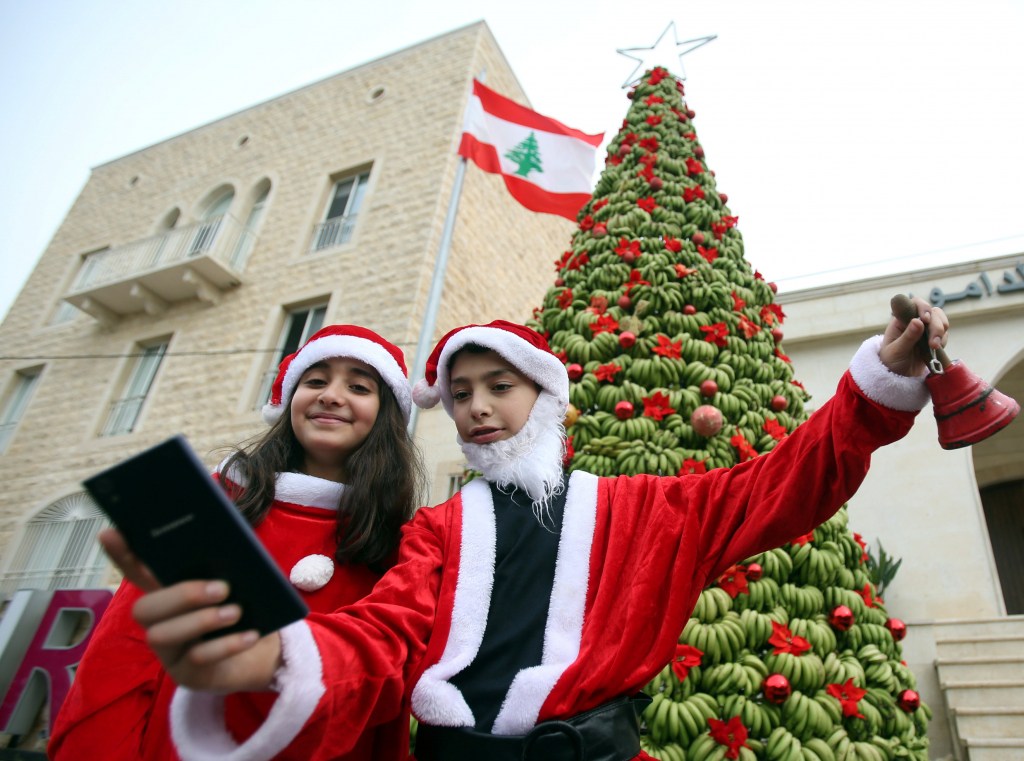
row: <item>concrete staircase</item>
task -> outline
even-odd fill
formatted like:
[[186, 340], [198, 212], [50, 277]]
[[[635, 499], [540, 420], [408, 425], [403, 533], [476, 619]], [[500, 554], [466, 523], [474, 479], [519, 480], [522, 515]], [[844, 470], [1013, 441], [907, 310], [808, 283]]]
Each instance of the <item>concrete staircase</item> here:
[[1024, 761], [1024, 615], [990, 619], [941, 622], [936, 628], [936, 671], [949, 711], [954, 748], [959, 761]]

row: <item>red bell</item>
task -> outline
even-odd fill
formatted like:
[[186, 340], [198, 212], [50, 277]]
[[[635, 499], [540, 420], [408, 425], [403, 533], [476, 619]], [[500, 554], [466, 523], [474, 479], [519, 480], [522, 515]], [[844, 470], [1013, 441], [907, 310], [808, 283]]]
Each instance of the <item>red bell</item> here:
[[974, 444], [994, 434], [1010, 423], [1020, 411], [1020, 406], [1015, 400], [1000, 392], [972, 372], [961, 361], [955, 361], [945, 366], [943, 373], [931, 373], [925, 380], [932, 398], [934, 415], [937, 421], [940, 445], [946, 449], [954, 449]]
[[[978, 443], [999, 431], [1011, 422], [1021, 410], [1016, 400], [1000, 392], [969, 370], [959, 360], [951, 362], [942, 349], [932, 351], [931, 372], [925, 380], [932, 399], [934, 414], [937, 422], [939, 443], [945, 449], [954, 449]], [[906, 322], [917, 316], [916, 308], [908, 297], [898, 293], [891, 301], [893, 315]], [[923, 346], [927, 346], [927, 339], [922, 337]]]

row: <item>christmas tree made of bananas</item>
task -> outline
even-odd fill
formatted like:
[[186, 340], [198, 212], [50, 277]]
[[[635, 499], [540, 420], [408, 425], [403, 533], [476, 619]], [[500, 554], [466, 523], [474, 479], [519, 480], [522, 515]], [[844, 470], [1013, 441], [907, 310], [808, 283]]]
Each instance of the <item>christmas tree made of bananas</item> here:
[[[673, 475], [727, 467], [769, 451], [807, 417], [803, 405], [808, 399], [781, 347], [783, 312], [775, 300], [775, 290], [745, 259], [741, 234], [706, 162], [680, 82], [663, 68], [650, 69], [628, 95], [632, 102], [619, 133], [610, 144], [604, 170], [590, 202], [580, 212], [570, 248], [556, 260], [557, 278], [530, 324], [548, 336], [553, 350], [565, 360], [571, 381], [569, 414], [570, 466], [604, 476], [647, 473]], [[673, 761], [733, 758], [778, 761], [927, 759], [926, 727], [931, 713], [916, 694], [914, 677], [901, 660], [902, 621], [889, 618], [865, 567], [864, 542], [847, 528], [846, 508], [810, 534], [737, 565], [703, 592], [679, 640], [676, 657], [647, 688], [654, 700], [643, 716], [642, 747], [651, 757]]]

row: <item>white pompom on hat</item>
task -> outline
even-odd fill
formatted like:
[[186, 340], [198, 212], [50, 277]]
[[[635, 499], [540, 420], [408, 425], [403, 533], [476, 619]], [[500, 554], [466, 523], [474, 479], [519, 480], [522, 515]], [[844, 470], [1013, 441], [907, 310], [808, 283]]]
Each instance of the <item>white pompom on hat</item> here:
[[410, 416], [412, 404], [407, 371], [402, 350], [376, 333], [363, 327], [351, 325], [333, 325], [324, 328], [313, 334], [301, 348], [281, 361], [276, 379], [272, 387], [270, 399], [262, 409], [262, 418], [270, 425], [281, 416], [303, 373], [316, 363], [334, 358], [345, 357], [362, 361], [373, 368], [392, 391], [407, 422]]
[[413, 400], [420, 408], [431, 408], [441, 401], [450, 416], [454, 412], [448, 367], [451, 357], [461, 349], [469, 345], [476, 345], [495, 351], [514, 367], [553, 395], [567, 408], [569, 401], [569, 379], [564, 363], [554, 355], [544, 337], [536, 331], [525, 326], [499, 319], [485, 325], [468, 325], [454, 329], [441, 338], [427, 359], [424, 377], [415, 384], [412, 391]]

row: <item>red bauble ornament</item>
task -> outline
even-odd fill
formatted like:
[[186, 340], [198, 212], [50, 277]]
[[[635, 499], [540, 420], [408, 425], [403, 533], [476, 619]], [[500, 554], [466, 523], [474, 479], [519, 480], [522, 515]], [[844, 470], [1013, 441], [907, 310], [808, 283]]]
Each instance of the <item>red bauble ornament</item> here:
[[631, 305], [631, 299], [628, 295], [624, 294], [620, 296], [617, 302], [618, 306], [623, 309], [629, 309]]
[[567, 408], [564, 420], [564, 424], [566, 428], [570, 427], [578, 420], [580, 413], [578, 409], [574, 405], [570, 403]]
[[698, 231], [691, 236], [691, 240], [697, 245], [702, 245], [705, 241], [705, 237], [703, 233]]
[[773, 673], [766, 677], [762, 685], [762, 689], [766, 700], [776, 705], [780, 705], [786, 701], [792, 692], [792, 688], [788, 678], [781, 674], [777, 673]]
[[829, 616], [829, 623], [835, 629], [842, 632], [848, 631], [852, 627], [855, 622], [854, 613], [850, 608], [844, 605], [839, 605], [832, 610]]
[[778, 412], [785, 410], [788, 406], [788, 401], [786, 397], [781, 395], [775, 395], [771, 400], [770, 405], [771, 409]]
[[763, 567], [758, 563], [749, 563], [746, 567], [746, 576], [749, 581], [756, 581], [762, 578], [763, 574]]
[[728, 202], [728, 197], [726, 193], [719, 193], [719, 196], [723, 204]]
[[705, 153], [703, 147], [698, 145], [694, 149], [694, 153], [696, 157], [700, 158], [704, 157]]
[[920, 696], [916, 691], [908, 689], [901, 692], [898, 697], [897, 702], [901, 709], [908, 713], [916, 711], [920, 706]]
[[894, 640], [898, 642], [903, 640], [907, 633], [907, 628], [905, 623], [901, 620], [897, 618], [889, 618], [885, 625], [892, 635]]
[[702, 396], [708, 398], [713, 397], [719, 390], [717, 382], [711, 379], [707, 379], [701, 383], [699, 389]]
[[619, 343], [622, 348], [628, 349], [635, 345], [636, 341], [636, 335], [630, 331], [623, 331], [619, 336]]
[[594, 226], [591, 231], [592, 236], [598, 238], [604, 237], [607, 233], [607, 228], [606, 224], [602, 222], [597, 222]]
[[614, 410], [615, 414], [619, 419], [624, 420], [633, 417], [634, 409], [634, 405], [627, 400], [623, 400], [616, 403]]
[[688, 118], [692, 120], [695, 116], [695, 111], [691, 109], [687, 109], [686, 114]]
[[771, 330], [771, 334], [775, 342], [778, 343], [782, 341], [783, 337], [783, 331], [780, 327], [776, 327]]
[[560, 277], [559, 277], [555, 279], [554, 283], [556, 287], [563, 287], [565, 283], [564, 279]]
[[663, 180], [659, 177], [653, 176], [649, 182], [651, 189], [657, 191], [663, 189]]
[[570, 380], [574, 382], [579, 381], [583, 374], [584, 370], [580, 364], [576, 363], [570, 363], [566, 369]]
[[626, 251], [625, 253], [621, 254], [621, 258], [626, 264], [631, 265], [635, 262], [636, 258], [635, 254], [631, 251]]
[[708, 438], [717, 434], [723, 427], [723, 417], [721, 411], [717, 408], [711, 405], [701, 405], [695, 409], [691, 416], [691, 424], [698, 435]]
[[695, 306], [691, 304], [686, 304], [683, 309], [683, 313], [687, 315], [691, 315], [696, 314], [697, 310]]
[[632, 146], [629, 144], [623, 143], [618, 150], [618, 156], [624, 157], [628, 155], [632, 150]]
[[777, 284], [773, 281], [768, 283], [770, 289], [772, 290], [773, 294], [777, 294], [778, 290], [778, 288]]

